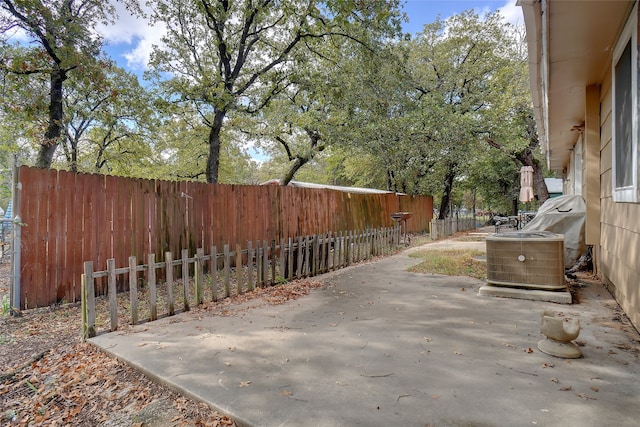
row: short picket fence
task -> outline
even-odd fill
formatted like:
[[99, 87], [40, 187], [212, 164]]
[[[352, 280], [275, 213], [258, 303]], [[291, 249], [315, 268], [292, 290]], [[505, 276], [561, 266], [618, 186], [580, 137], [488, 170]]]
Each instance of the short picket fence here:
[[[385, 228], [333, 233], [285, 239], [259, 242], [248, 242], [244, 248], [238, 243], [233, 251], [227, 243], [220, 253], [215, 245], [206, 253], [203, 247], [190, 256], [188, 249], [182, 249], [179, 260], [170, 252], [165, 252], [163, 261], [157, 263], [155, 254], [148, 254], [145, 264], [139, 264], [135, 256], [129, 257], [127, 266], [116, 268], [116, 258], [107, 259], [106, 270], [94, 271], [93, 261], [85, 262], [81, 282], [82, 322], [83, 338], [91, 338], [97, 334], [96, 319], [97, 288], [106, 280], [106, 294], [108, 301], [109, 331], [116, 331], [119, 326], [118, 292], [129, 292], [129, 323], [134, 326], [142, 321], [152, 321], [164, 316], [171, 316], [180, 311], [190, 311], [193, 302], [197, 307], [207, 301], [215, 301], [244, 293], [253, 289], [285, 283], [289, 280], [309, 277], [339, 269], [375, 256], [390, 254], [396, 250], [400, 244], [401, 233], [400, 226]], [[140, 320], [141, 294], [144, 294], [148, 317]], [[164, 282], [158, 282], [159, 270], [164, 272]], [[158, 300], [162, 291], [162, 301]]]

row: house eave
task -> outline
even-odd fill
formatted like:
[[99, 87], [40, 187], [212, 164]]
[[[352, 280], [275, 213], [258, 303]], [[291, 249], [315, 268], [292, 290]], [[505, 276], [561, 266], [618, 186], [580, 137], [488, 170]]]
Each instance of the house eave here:
[[541, 145], [547, 156], [549, 169], [561, 171], [567, 167], [571, 151], [581, 133], [575, 131], [584, 124], [585, 117], [586, 87], [602, 84], [611, 66], [611, 54], [621, 27], [635, 1], [595, 2], [573, 2], [553, 0], [519, 0], [517, 4], [522, 7], [527, 35], [533, 104]]

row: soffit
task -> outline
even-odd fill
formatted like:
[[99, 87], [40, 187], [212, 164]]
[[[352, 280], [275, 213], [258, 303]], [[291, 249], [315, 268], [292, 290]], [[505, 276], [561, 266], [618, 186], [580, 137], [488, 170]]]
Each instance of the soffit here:
[[568, 162], [570, 152], [578, 137], [578, 133], [572, 130], [574, 126], [583, 124], [585, 115], [585, 87], [601, 83], [605, 73], [610, 66], [611, 54], [615, 41], [632, 5], [633, 1], [585, 1], [577, 2], [556, 0], [547, 2], [548, 22], [548, 110], [549, 164], [552, 170], [561, 170]]

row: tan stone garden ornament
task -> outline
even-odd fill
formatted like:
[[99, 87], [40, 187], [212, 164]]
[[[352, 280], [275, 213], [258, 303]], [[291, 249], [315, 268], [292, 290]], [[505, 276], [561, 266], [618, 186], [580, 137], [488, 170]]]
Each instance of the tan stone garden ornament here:
[[571, 341], [578, 337], [580, 330], [580, 324], [579, 320], [560, 316], [550, 311], [543, 311], [541, 317], [541, 333], [547, 337], [538, 342], [538, 347], [540, 351], [550, 355], [562, 358], [580, 358], [582, 355], [577, 345]]

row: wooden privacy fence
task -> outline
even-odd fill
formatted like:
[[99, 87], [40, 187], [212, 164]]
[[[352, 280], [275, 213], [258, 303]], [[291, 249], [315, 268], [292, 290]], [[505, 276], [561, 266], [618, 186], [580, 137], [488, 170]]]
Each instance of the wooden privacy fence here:
[[438, 219], [434, 219], [431, 221], [430, 232], [432, 239], [436, 239], [449, 236], [454, 234], [457, 232], [471, 230], [476, 228], [476, 220], [471, 217], [469, 218], [447, 218], [442, 220]]
[[122, 260], [134, 255], [139, 259], [154, 252], [162, 263], [166, 252], [179, 253], [184, 247], [194, 254], [196, 248], [222, 247], [225, 243], [284, 238], [321, 234], [330, 231], [358, 230], [394, 226], [389, 214], [398, 211], [410, 211], [414, 214], [408, 222], [409, 233], [428, 231], [433, 205], [431, 197], [399, 195], [392, 193], [366, 194], [350, 193], [333, 190], [289, 187], [210, 184], [200, 182], [148, 180], [40, 169], [22, 166], [17, 170], [17, 211], [23, 221], [20, 266], [20, 307], [30, 308], [49, 305], [53, 303], [79, 301], [81, 292], [80, 281], [84, 261], [91, 260], [96, 265], [106, 265], [106, 260], [112, 258]]
[[[233, 251], [227, 244], [220, 253], [216, 246], [212, 246], [206, 255], [204, 248], [198, 248], [193, 256], [189, 256], [189, 249], [182, 249], [180, 259], [175, 259], [171, 251], [166, 253], [162, 262], [157, 262], [154, 254], [148, 254], [147, 263], [139, 265], [136, 256], [128, 257], [128, 266], [116, 268], [116, 259], [111, 258], [106, 261], [106, 270], [95, 272], [93, 260], [85, 262], [81, 278], [82, 288], [82, 312], [83, 334], [84, 338], [95, 336], [97, 331], [96, 321], [97, 315], [96, 295], [102, 283], [106, 278], [107, 286], [109, 321], [109, 331], [118, 329], [122, 309], [118, 301], [118, 277], [128, 277], [128, 303], [127, 312], [128, 324], [139, 324], [140, 314], [141, 291], [145, 289], [145, 300], [148, 316], [145, 320], [156, 320], [160, 315], [175, 315], [177, 303], [187, 312], [193, 304], [199, 305], [206, 301], [214, 301], [269, 285], [276, 285], [290, 279], [308, 277], [338, 269], [374, 256], [388, 254], [399, 245], [401, 229], [397, 226], [386, 228], [353, 232], [341, 232], [285, 239], [277, 241], [248, 242], [244, 249], [238, 243]], [[139, 273], [146, 273], [146, 283], [141, 287]], [[164, 270], [164, 282], [158, 282], [158, 270]], [[179, 270], [180, 279], [176, 281], [175, 268]]]

